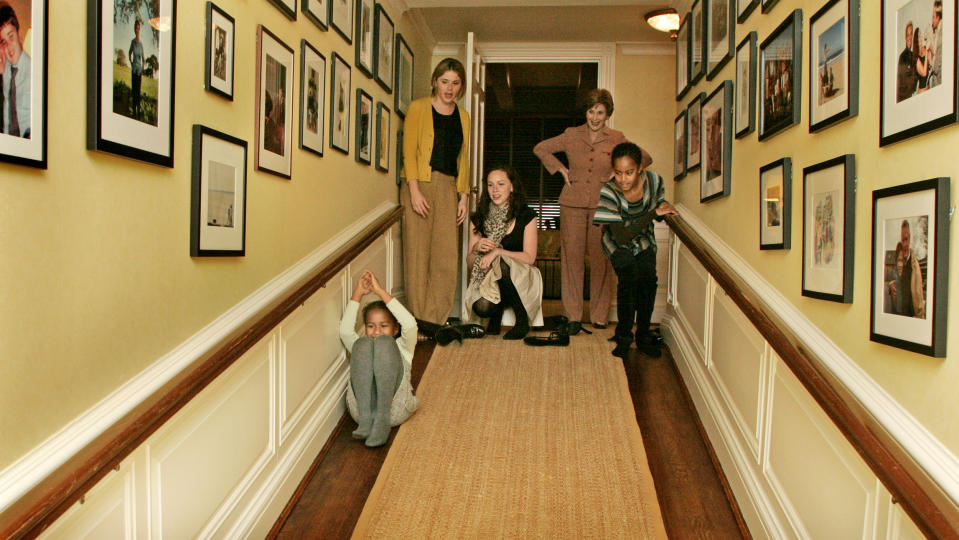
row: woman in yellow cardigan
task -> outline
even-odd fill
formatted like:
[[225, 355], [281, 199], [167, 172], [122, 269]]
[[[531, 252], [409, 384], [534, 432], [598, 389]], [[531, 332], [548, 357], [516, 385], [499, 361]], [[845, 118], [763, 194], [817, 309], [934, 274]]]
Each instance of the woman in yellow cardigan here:
[[[403, 152], [406, 181], [401, 188], [401, 198], [404, 208], [403, 233], [405, 286], [409, 309], [419, 321], [443, 325], [449, 316], [455, 297], [458, 259], [457, 226], [467, 218], [469, 122], [468, 113], [455, 104], [465, 91], [466, 74], [463, 65], [457, 59], [445, 58], [433, 70], [431, 97], [418, 99], [411, 103], [405, 120]], [[421, 325], [426, 335], [436, 327]]]

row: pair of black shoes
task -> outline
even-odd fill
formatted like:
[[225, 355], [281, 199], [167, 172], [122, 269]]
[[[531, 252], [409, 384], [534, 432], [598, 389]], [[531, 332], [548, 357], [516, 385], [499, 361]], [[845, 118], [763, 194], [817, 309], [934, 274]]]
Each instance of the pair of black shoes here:
[[533, 346], [568, 346], [570, 341], [570, 336], [576, 335], [581, 331], [591, 335], [592, 332], [583, 328], [581, 322], [577, 321], [571, 321], [566, 317], [562, 315], [547, 317], [544, 321], [546, 329], [552, 329], [550, 336], [531, 336], [524, 339], [525, 344]]
[[432, 339], [441, 346], [445, 346], [455, 341], [462, 343], [464, 339], [476, 339], [484, 337], [487, 334], [483, 327], [475, 324], [449, 325], [440, 325], [420, 320], [416, 320], [420, 333], [427, 338]]

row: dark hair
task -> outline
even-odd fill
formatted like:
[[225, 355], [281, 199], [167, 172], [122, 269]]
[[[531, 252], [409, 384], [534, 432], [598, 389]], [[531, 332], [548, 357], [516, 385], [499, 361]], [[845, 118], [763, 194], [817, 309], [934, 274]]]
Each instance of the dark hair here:
[[363, 309], [363, 317], [364, 325], [366, 324], [369, 312], [380, 310], [385, 312], [396, 326], [397, 331], [394, 337], [398, 337], [401, 332], [401, 326], [395, 316], [382, 300], [377, 300], [366, 305]]
[[[510, 165], [503, 164], [491, 167], [487, 170], [486, 177], [488, 179], [491, 173], [497, 171], [501, 171], [505, 173], [513, 188], [508, 202], [507, 217], [507, 221], [511, 220], [515, 217], [517, 210], [523, 207], [526, 203], [525, 192], [516, 170]], [[481, 234], [485, 234], [484, 227], [486, 217], [488, 216], [490, 207], [493, 203], [489, 195], [488, 188], [484, 184], [476, 211], [471, 218], [471, 222]]]
[[461, 98], [464, 94], [467, 79], [465, 69], [462, 63], [458, 60], [454, 58], [445, 58], [437, 64], [433, 71], [431, 79], [431, 95], [436, 95], [436, 85], [438, 78], [448, 71], [454, 71], [460, 77], [461, 85], [458, 94], [455, 98]]
[[19, 32], [20, 29], [18, 20], [14, 10], [9, 4], [4, 3], [0, 8], [0, 27], [6, 24], [10, 24]]
[[614, 108], [612, 96], [608, 90], [604, 89], [593, 89], [587, 93], [584, 99], [584, 114], [597, 104], [603, 104], [606, 110], [607, 117], [612, 116]]
[[933, 9], [935, 16], [936, 14], [941, 21], [942, 18], [942, 1], [940, 0], [935, 0], [933, 5]]
[[624, 142], [617, 145], [613, 150], [611, 154], [611, 165], [615, 166], [616, 160], [623, 157], [628, 157], [634, 160], [638, 167], [642, 167], [643, 159], [643, 151], [639, 146], [631, 142]]

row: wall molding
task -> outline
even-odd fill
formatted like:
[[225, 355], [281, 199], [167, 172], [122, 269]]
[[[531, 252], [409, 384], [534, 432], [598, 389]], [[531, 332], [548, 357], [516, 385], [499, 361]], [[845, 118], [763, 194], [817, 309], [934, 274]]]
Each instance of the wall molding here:
[[619, 42], [620, 52], [626, 56], [676, 56], [675, 43], [649, 42]]
[[598, 64], [597, 83], [600, 88], [615, 89], [615, 67], [616, 43], [545, 42], [488, 43], [480, 41], [476, 47], [487, 63], [558, 62], [594, 62]]
[[433, 48], [432, 51], [433, 56], [444, 57], [457, 57], [465, 47], [465, 42], [459, 43], [441, 42], [443, 43], [436, 43]]

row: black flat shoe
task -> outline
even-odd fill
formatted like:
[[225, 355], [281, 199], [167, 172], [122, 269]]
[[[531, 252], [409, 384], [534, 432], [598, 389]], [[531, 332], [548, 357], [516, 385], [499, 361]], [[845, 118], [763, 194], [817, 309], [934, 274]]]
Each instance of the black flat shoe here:
[[569, 346], [569, 335], [561, 332], [551, 332], [548, 337], [540, 336], [530, 336], [523, 339], [524, 343], [531, 346]]
[[592, 323], [592, 327], [595, 329], [606, 329], [608, 325], [605, 323]]
[[468, 324], [464, 325], [459, 325], [455, 327], [462, 333], [464, 338], [469, 339], [475, 339], [482, 338], [487, 334], [486, 330], [482, 326], [475, 324]]
[[463, 341], [463, 334], [457, 327], [449, 326], [444, 326], [435, 332], [434, 340], [440, 345], [443, 346], [449, 345], [454, 340], [460, 343]]

